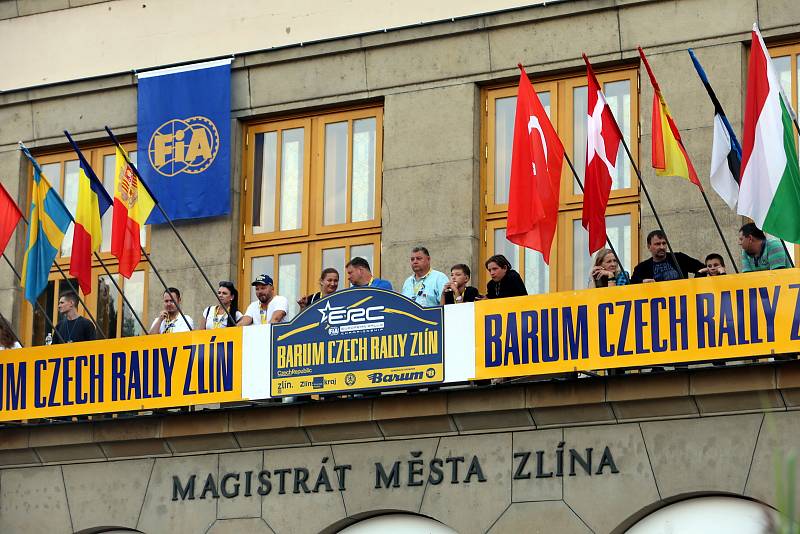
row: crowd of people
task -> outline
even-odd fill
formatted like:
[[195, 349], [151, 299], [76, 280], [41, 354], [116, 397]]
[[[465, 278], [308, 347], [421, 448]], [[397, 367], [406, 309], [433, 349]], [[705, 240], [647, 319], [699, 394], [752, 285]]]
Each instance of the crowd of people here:
[[[470, 284], [471, 270], [465, 263], [452, 265], [449, 275], [431, 268], [431, 257], [427, 247], [419, 246], [411, 250], [410, 259], [411, 275], [404, 280], [400, 293], [422, 306], [427, 307], [527, 295], [523, 279], [505, 256], [498, 254], [487, 259], [485, 265], [489, 278], [485, 294]], [[193, 329], [210, 329], [284, 322], [288, 320], [289, 303], [287, 298], [276, 294], [273, 279], [267, 274], [260, 274], [252, 282], [256, 298], [243, 312], [239, 312], [239, 295], [234, 283], [227, 281], [220, 282], [217, 291], [218, 303], [204, 308], [201, 321], [197, 324], [180, 310], [181, 294], [179, 289], [171, 287], [163, 293], [163, 308], [150, 327], [148, 334], [159, 334], [189, 331]], [[605, 247], [595, 254], [588, 285], [591, 289], [675, 280], [682, 278], [723, 275], [727, 273], [724, 259], [720, 254], [711, 253], [702, 261], [681, 252], [670, 253], [666, 235], [661, 229], [648, 233], [646, 244], [651, 257], [637, 264], [630, 275], [622, 268], [615, 252]], [[792, 263], [783, 244], [778, 240], [768, 237], [751, 222], [741, 227], [738, 238], [741, 249], [742, 272], [770, 270], [791, 267]], [[70, 343], [96, 339], [94, 325], [78, 313], [78, 299], [76, 293], [66, 292], [59, 297], [58, 308], [61, 318], [54, 332], [47, 337], [53, 343]], [[373, 276], [369, 262], [361, 257], [354, 257], [345, 265], [345, 273], [352, 289], [367, 287], [394, 290], [390, 281]], [[338, 290], [341, 275], [335, 268], [325, 268], [319, 277], [319, 290], [296, 301], [301, 310]], [[21, 347], [6, 320], [0, 321], [0, 350]]]

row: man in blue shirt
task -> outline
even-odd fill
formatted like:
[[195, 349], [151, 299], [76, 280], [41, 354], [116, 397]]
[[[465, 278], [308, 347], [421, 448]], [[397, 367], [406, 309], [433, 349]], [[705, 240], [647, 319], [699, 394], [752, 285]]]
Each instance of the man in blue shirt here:
[[410, 259], [411, 268], [414, 274], [407, 279], [403, 285], [402, 294], [424, 307], [430, 307], [439, 306], [444, 286], [450, 279], [443, 273], [430, 268], [430, 256], [426, 247], [419, 246], [412, 249]]
[[371, 271], [370, 266], [367, 260], [361, 257], [355, 257], [348, 262], [345, 267], [348, 279], [352, 287], [371, 287], [389, 290], [393, 289], [389, 281], [382, 279], [373, 277]]

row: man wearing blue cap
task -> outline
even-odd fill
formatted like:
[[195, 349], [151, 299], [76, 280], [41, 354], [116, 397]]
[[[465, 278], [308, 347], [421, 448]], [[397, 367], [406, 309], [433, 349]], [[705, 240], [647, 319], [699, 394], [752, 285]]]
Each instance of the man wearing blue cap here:
[[257, 299], [250, 304], [245, 313], [237, 324], [240, 326], [255, 325], [284, 322], [288, 311], [288, 298], [274, 294], [274, 286], [272, 278], [266, 274], [261, 274], [250, 284], [255, 287], [255, 292]]

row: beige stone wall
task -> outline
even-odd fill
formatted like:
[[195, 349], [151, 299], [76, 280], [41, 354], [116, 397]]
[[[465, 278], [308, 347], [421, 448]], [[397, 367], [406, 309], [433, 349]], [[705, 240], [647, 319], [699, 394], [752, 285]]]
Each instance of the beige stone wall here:
[[[636, 61], [635, 45], [644, 46], [725, 232], [733, 242], [741, 219], [727, 209], [712, 191], [707, 180], [712, 128], [712, 108], [684, 49], [695, 47], [736, 129], [740, 132], [747, 43], [752, 22], [758, 20], [767, 39], [800, 33], [800, 3], [784, 0], [683, 0], [679, 2], [655, 0], [575, 0], [433, 24], [239, 56], [232, 62], [232, 216], [178, 225], [213, 281], [238, 277], [240, 189], [243, 124], [251, 120], [368, 101], [384, 103], [382, 275], [398, 286], [409, 273], [407, 258], [410, 247], [423, 243], [432, 251], [434, 267], [443, 270], [460, 261], [478, 270], [479, 252], [484, 237], [480, 227], [480, 128], [484, 117], [478, 100], [482, 85], [515, 80], [519, 61], [534, 75], [582, 72], [581, 52], [585, 52], [599, 65]], [[11, 193], [23, 199], [28, 179], [15, 142], [22, 140], [37, 150], [65, 147], [61, 131], [67, 127], [81, 141], [104, 141], [103, 125], [110, 125], [119, 135], [136, 133], [136, 81], [132, 74], [118, 74], [82, 81], [0, 94], [0, 178]], [[723, 248], [698, 193], [691, 184], [672, 178], [656, 178], [650, 167], [650, 111], [652, 92], [646, 77], [642, 80], [639, 111], [641, 138], [640, 168], [675, 248], [698, 257]], [[196, 316], [214, 298], [168, 229], [157, 227], [152, 230], [153, 259], [169, 283], [185, 290], [184, 308]], [[13, 275], [4, 267], [0, 269], [0, 311], [8, 315], [21, 300]], [[14, 21], [113, 8], [131, 3], [116, 1], [10, 19]], [[640, 237], [656, 226], [651, 211], [642, 198]], [[149, 318], [159, 309], [160, 284], [151, 276]], [[241, 54], [235, 30], [212, 39]], [[10, 257], [21, 264], [22, 235], [9, 248]], [[52, 58], [64, 47], [49, 43]], [[3, 12], [14, 11], [7, 0]], [[10, 47], [0, 46], [6, 57]], [[9, 35], [0, 30], [0, 41]], [[647, 255], [642, 241], [641, 256]]]
[[[0, 0], [0, 91], [132, 70], [140, 70], [166, 64], [305, 43], [403, 27], [544, 3], [540, 1], [502, 0], [442, 0], [433, 3], [420, 0], [403, 0], [324, 2], [313, 0], [264, 2], [260, 0]], [[19, 44], [25, 42], [25, 54], [19, 54]]]
[[[464, 534], [531, 532], [607, 533], [621, 531], [653, 509], [690, 494], [726, 494], [743, 496], [775, 504], [774, 451], [789, 450], [800, 440], [798, 412], [745, 414], [697, 419], [585, 426], [361, 443], [329, 444], [297, 448], [286, 448], [9, 469], [0, 471], [0, 530], [5, 533], [67, 533], [100, 526], [132, 527], [148, 534], [165, 533], [240, 532], [309, 533], [322, 532], [383, 511], [400, 511], [432, 517]], [[333, 490], [328, 492], [322, 484], [316, 493], [294, 486], [294, 472], [286, 476], [285, 494], [280, 493], [276, 468], [304, 468], [310, 470], [309, 487], [311, 491], [323, 466], [327, 469]], [[222, 475], [239, 472], [239, 496], [216, 498], [202, 487], [211, 473], [217, 493]], [[244, 496], [244, 473], [263, 469], [271, 470], [272, 491], [264, 497], [257, 494], [258, 481], [253, 481], [252, 496]], [[399, 487], [376, 487], [376, 461], [389, 473], [396, 460], [400, 462]], [[593, 448], [591, 477], [576, 464], [574, 477], [570, 475], [569, 449], [574, 448], [585, 457], [587, 448]], [[173, 500], [173, 475], [184, 485], [196, 474], [195, 499]], [[536, 451], [543, 451], [543, 474], [555, 472], [558, 450], [565, 451], [564, 476], [537, 478]], [[611, 451], [618, 473], [607, 467], [598, 475], [600, 459], [606, 446]], [[429, 466], [434, 457], [443, 461], [443, 480], [439, 485]], [[334, 466], [352, 465], [345, 475], [345, 490], [340, 492]], [[467, 472], [473, 456], [478, 459], [485, 482]], [[445, 460], [456, 457], [465, 457], [452, 483], [452, 463]], [[524, 453], [532, 453], [516, 477]], [[410, 479], [410, 468], [419, 469], [421, 474]], [[409, 466], [416, 457], [424, 463]]]

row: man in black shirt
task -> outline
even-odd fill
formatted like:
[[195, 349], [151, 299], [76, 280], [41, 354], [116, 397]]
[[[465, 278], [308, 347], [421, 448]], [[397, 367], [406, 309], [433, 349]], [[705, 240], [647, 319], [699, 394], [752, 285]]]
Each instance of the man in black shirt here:
[[63, 294], [60, 298], [58, 304], [59, 313], [63, 315], [63, 319], [59, 321], [53, 341], [54, 344], [88, 341], [96, 339], [96, 334], [94, 326], [92, 322], [83, 317], [79, 316], [77, 311], [78, 301], [77, 295], [70, 291]]
[[705, 269], [705, 265], [697, 259], [680, 252], [675, 253], [674, 258], [668, 251], [666, 236], [661, 230], [654, 230], [647, 235], [647, 245], [652, 257], [643, 261], [635, 267], [631, 277], [631, 284], [676, 280], [689, 277], [689, 273], [693, 273], [697, 276], [698, 272]]

